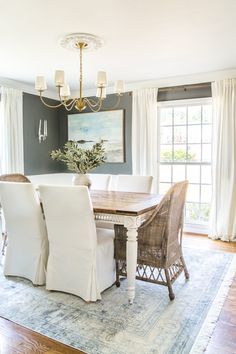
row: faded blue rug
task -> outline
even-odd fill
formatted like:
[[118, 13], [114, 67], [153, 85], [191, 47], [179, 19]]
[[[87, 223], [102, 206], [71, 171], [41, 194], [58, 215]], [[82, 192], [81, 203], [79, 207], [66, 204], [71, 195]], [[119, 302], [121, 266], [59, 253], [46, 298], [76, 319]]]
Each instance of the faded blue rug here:
[[203, 353], [213, 330], [234, 275], [235, 269], [235, 256], [231, 254], [185, 248], [185, 257], [190, 273], [190, 280], [186, 282], [182, 274], [174, 284], [175, 300], [170, 303], [167, 288], [145, 282], [137, 281], [136, 286], [136, 296], [133, 306], [128, 305], [126, 294], [126, 280], [122, 281], [120, 288], [113, 287], [103, 293], [103, 301], [88, 304], [75, 296], [57, 292], [47, 292], [44, 287], [33, 287], [29, 281], [14, 277], [5, 278], [0, 268], [0, 316], [54, 339], [90, 354], [178, 354]]

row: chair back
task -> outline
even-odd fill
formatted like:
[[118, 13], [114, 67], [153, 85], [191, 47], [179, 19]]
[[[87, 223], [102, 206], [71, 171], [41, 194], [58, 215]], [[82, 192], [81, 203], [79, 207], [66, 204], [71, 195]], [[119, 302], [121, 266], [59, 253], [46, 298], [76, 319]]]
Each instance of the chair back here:
[[46, 228], [41, 209], [40, 202], [32, 184], [31, 183], [11, 182], [12, 183], [0, 181], [0, 200], [3, 210], [6, 224], [8, 241], [4, 266], [4, 274], [9, 275], [22, 276], [30, 280], [35, 284], [41, 285], [45, 283], [45, 270], [48, 252], [48, 248]]
[[188, 181], [183, 181], [173, 185], [163, 197], [161, 201], [151, 216], [139, 229], [138, 234], [139, 232], [138, 259], [139, 263], [145, 264], [147, 261], [154, 266], [156, 265], [161, 266], [165, 265], [172, 261], [180, 251], [179, 234], [183, 224], [183, 210], [187, 191]]
[[182, 232], [183, 224], [183, 216], [184, 208], [186, 197], [188, 185], [188, 181], [183, 181], [176, 183], [171, 187], [167, 193], [170, 195], [170, 204], [169, 215], [165, 232], [166, 246], [167, 258], [170, 263], [171, 259], [175, 256], [175, 252], [179, 249], [180, 243], [179, 241], [180, 231]]
[[[19, 173], [16, 173], [12, 174], [6, 174], [0, 175], [0, 181], [15, 182], [23, 182], [30, 183], [30, 180], [24, 175]], [[2, 254], [5, 254], [6, 240], [7, 234], [6, 229], [6, 225], [4, 215], [2, 211], [3, 210], [0, 210], [1, 222], [2, 234], [4, 238], [4, 240], [2, 248]], [[1, 209], [1, 204], [0, 207]]]
[[50, 174], [32, 175], [28, 176], [29, 180], [30, 178], [31, 184], [32, 182], [37, 189], [38, 185], [46, 184], [61, 185], [72, 185], [72, 179], [74, 174], [70, 173], [52, 173]]
[[59, 290], [72, 293], [81, 297], [86, 300], [91, 298], [91, 292], [97, 292], [95, 271], [96, 269], [96, 258], [97, 236], [91, 200], [87, 187], [82, 186], [39, 185], [39, 191], [43, 206], [48, 233], [49, 245], [49, 253], [46, 284], [47, 289], [52, 290]]
[[119, 191], [129, 192], [144, 193], [151, 193], [153, 178], [152, 176], [144, 176], [124, 175], [118, 175], [117, 178], [117, 185], [116, 190]]
[[24, 175], [19, 173], [16, 173], [12, 174], [6, 174], [0, 175], [0, 181], [15, 182], [24, 182], [28, 183], [32, 182]]
[[89, 178], [91, 181], [91, 190], [109, 190], [110, 188], [111, 179], [111, 175], [107, 174], [88, 174]]

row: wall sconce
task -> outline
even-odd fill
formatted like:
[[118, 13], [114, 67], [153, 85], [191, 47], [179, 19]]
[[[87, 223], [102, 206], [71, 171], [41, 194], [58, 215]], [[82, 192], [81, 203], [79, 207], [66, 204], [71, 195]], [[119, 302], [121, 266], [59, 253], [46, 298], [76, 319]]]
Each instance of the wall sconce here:
[[[39, 128], [38, 133], [39, 143], [41, 143], [41, 142], [46, 140], [47, 136], [47, 120], [44, 120], [43, 123], [43, 127], [42, 126], [42, 121], [40, 118], [39, 124]], [[42, 127], [43, 129], [43, 133], [42, 131]]]

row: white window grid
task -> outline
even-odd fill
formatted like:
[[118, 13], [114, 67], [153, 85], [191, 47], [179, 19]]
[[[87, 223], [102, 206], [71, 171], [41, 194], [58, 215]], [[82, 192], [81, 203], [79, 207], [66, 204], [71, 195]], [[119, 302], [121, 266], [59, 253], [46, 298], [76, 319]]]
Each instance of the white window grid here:
[[[208, 161], [203, 161], [203, 157], [202, 154], [204, 145], [212, 145], [212, 140], [206, 143], [203, 142], [202, 139], [203, 126], [212, 126], [212, 123], [204, 123], [203, 121], [202, 106], [207, 105], [212, 105], [212, 98], [204, 98], [200, 99], [195, 99], [161, 102], [158, 103], [159, 115], [161, 108], [172, 108], [172, 123], [167, 125], [161, 125], [161, 127], [172, 127], [172, 139], [171, 143], [161, 144], [161, 146], [165, 146], [172, 145], [172, 161], [159, 161], [160, 165], [170, 166], [171, 174], [169, 181], [160, 181], [160, 183], [167, 183], [171, 185], [175, 183], [173, 176], [173, 167], [179, 165], [185, 167], [185, 179], [187, 179], [187, 170], [188, 166], [199, 166], [200, 174], [199, 179], [199, 183], [191, 182], [191, 185], [199, 186], [199, 195], [198, 202], [196, 201], [187, 200], [186, 205], [193, 203], [199, 207], [208, 205], [208, 203], [202, 201], [202, 187], [207, 186], [211, 186], [211, 183], [202, 183], [202, 166], [212, 166], [212, 158]], [[188, 145], [200, 145], [201, 149], [201, 156], [198, 162], [185, 160], [181, 161], [174, 161], [174, 149], [176, 145], [181, 147], [181, 145], [186, 147], [186, 158], [188, 155]], [[188, 123], [188, 107], [193, 106], [201, 106], [201, 122], [196, 124], [192, 123]], [[201, 137], [200, 142], [194, 143], [195, 142], [188, 143], [188, 126], [195, 126], [200, 124], [201, 130]], [[174, 124], [174, 108], [179, 107], [186, 107], [186, 124]], [[186, 143], [175, 143], [174, 138], [174, 127], [186, 127]], [[203, 233], [208, 231], [208, 224], [202, 224], [199, 219], [196, 224], [190, 223], [185, 223], [185, 229], [191, 231], [199, 231], [200, 228]], [[186, 207], [185, 209], [185, 216], [186, 214]]]

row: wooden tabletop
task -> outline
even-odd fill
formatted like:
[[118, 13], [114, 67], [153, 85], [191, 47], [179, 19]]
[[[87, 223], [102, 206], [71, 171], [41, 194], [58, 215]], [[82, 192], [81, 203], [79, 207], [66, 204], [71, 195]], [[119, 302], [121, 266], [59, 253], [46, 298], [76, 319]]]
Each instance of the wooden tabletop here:
[[159, 203], [161, 199], [161, 196], [156, 194], [136, 193], [124, 192], [91, 190], [90, 193], [93, 205], [94, 212], [100, 213], [99, 212], [112, 214], [131, 215], [137, 216], [142, 214], [155, 208]]

